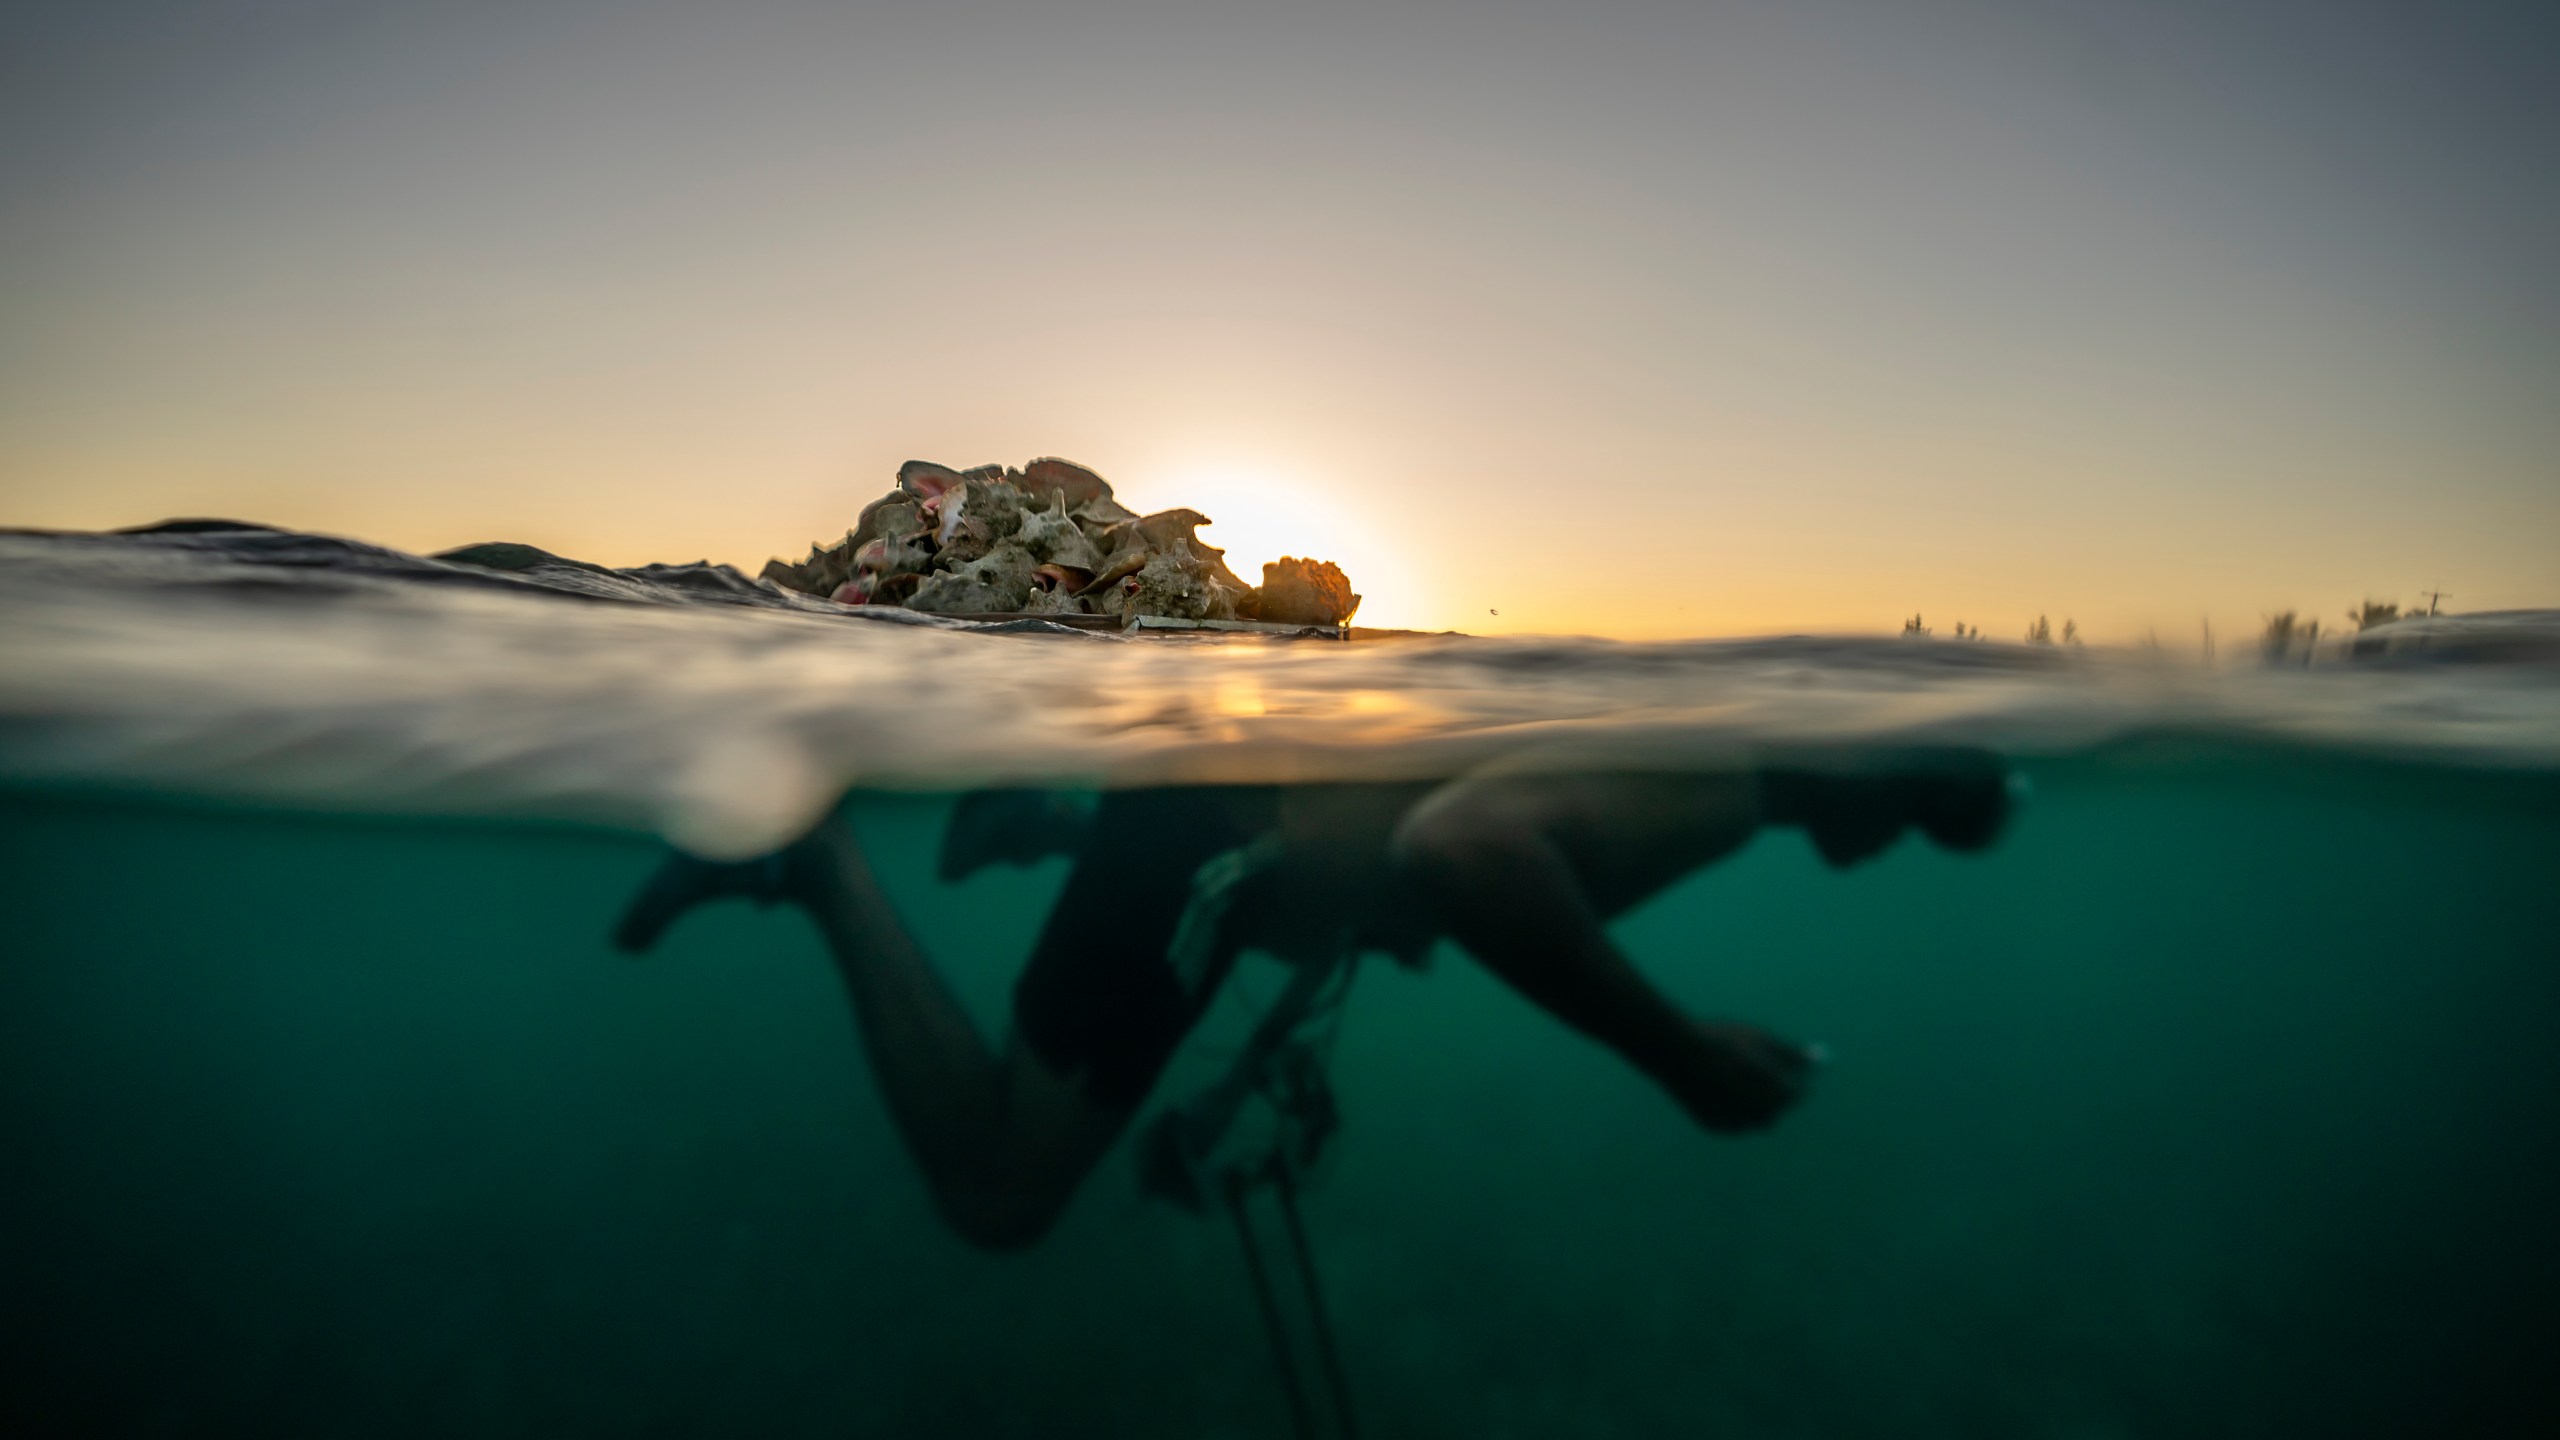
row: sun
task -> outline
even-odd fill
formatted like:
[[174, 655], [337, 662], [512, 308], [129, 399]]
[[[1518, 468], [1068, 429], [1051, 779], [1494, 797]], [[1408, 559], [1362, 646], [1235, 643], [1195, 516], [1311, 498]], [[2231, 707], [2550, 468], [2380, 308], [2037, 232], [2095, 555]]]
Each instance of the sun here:
[[1347, 506], [1321, 489], [1268, 472], [1233, 468], [1181, 469], [1159, 503], [1189, 507], [1211, 518], [1199, 532], [1200, 540], [1224, 550], [1227, 566], [1248, 583], [1259, 584], [1264, 564], [1288, 556], [1331, 561], [1342, 568], [1363, 600], [1355, 620], [1364, 625], [1395, 626], [1409, 606], [1410, 588], [1402, 559]]

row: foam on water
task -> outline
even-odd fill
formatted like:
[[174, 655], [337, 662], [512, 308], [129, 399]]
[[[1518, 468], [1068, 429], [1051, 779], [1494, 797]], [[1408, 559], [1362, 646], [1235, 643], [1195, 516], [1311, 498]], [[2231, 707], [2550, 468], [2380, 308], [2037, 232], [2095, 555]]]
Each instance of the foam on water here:
[[475, 547], [466, 563], [256, 527], [188, 526], [120, 536], [0, 534], [0, 781], [118, 786], [370, 811], [565, 818], [658, 834], [705, 855], [756, 854], [794, 835], [850, 786], [948, 791], [1000, 779], [1303, 781], [1439, 773], [1482, 763], [1673, 766], [1803, 746], [1963, 743], [2048, 755], [2162, 731], [2368, 751], [2469, 765], [2560, 766], [2560, 614], [2536, 612], [2403, 623], [2375, 663], [2204, 668], [2137, 651], [1803, 637], [1666, 644], [1440, 637], [1352, 643], [1103, 636], [1028, 625], [1003, 635], [935, 617], [813, 601], [708, 565], [613, 571], [514, 546]]

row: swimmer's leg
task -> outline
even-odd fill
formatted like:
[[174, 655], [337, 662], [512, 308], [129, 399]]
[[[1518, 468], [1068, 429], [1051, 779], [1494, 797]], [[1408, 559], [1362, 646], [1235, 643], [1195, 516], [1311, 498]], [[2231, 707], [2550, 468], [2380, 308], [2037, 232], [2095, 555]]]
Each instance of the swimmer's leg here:
[[1520, 776], [1454, 781], [1418, 805], [1398, 827], [1393, 850], [1401, 873], [1421, 890], [1442, 929], [1509, 985], [1569, 1025], [1612, 1049], [1662, 1086], [1705, 1127], [1730, 1133], [1765, 1128], [1801, 1097], [1812, 1065], [1806, 1051], [1753, 1026], [1696, 1019], [1677, 1007], [1638, 971], [1606, 932], [1605, 923], [1690, 871], [1740, 847], [1763, 823], [1757, 781], [1740, 775]]
[[736, 894], [795, 904], [808, 914], [825, 940], [850, 997], [867, 1055], [895, 1124], [944, 1217], [964, 1238], [989, 1249], [1019, 1249], [1046, 1233], [1086, 1174], [1126, 1126], [1129, 1109], [1095, 1100], [1077, 1080], [1063, 1076], [1018, 1042], [992, 1052], [888, 902], [851, 832], [839, 819], [832, 819], [779, 855], [744, 866], [713, 866], [678, 856], [646, 885], [614, 936], [623, 949], [644, 950], [691, 905]]

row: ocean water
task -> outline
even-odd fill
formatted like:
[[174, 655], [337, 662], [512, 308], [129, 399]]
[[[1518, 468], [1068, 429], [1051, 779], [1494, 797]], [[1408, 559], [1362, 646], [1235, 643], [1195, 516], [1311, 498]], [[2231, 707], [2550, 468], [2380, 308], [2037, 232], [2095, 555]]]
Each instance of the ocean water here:
[[[1833, 1056], [1804, 1104], [1766, 1135], [1722, 1139], [1444, 945], [1425, 968], [1362, 967], [1332, 1057], [1344, 1125], [1302, 1198], [1361, 1428], [1373, 1437], [2548, 1435], [2560, 1416], [2560, 627], [2537, 615], [2438, 622], [2347, 652], [2209, 667], [2149, 654], [1804, 638], [1672, 647], [1561, 641], [1195, 642], [967, 631], [776, 604], [713, 573], [494, 572], [272, 532], [202, 530], [144, 537], [0, 537], [1, 1267], [11, 1434], [1286, 1436], [1293, 1427], [1234, 1231], [1142, 1195], [1126, 1152], [1107, 1159], [1052, 1236], [1023, 1254], [985, 1255], [943, 1229], [890, 1128], [822, 947], [796, 915], [736, 903], [695, 914], [644, 960], [612, 951], [606, 929], [671, 843], [721, 858], [765, 851], [840, 804], [923, 943], [991, 1033], [1065, 862], [936, 882], [932, 858], [954, 795], [983, 784], [1409, 778], [1501, 764], [1625, 769], [1845, 760], [1919, 743], [2007, 754], [2035, 794], [1996, 850], [1955, 856], [1913, 840], [1846, 872], [1775, 831], [1620, 921], [1617, 938], [1683, 1004], [1824, 1042]], [[1287, 975], [1249, 956], [1158, 1090], [1157, 1104], [1208, 1084]]]

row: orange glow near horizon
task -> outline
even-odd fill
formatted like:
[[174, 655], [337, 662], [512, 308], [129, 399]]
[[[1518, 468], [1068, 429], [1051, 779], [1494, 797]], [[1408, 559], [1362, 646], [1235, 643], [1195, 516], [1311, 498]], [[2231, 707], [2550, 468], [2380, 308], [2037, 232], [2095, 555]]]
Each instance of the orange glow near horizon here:
[[[952, 7], [760, 7], [760, 17], [574, 5], [497, 28], [470, 10], [384, 0], [400, 23], [345, 23], [306, 55], [287, 17], [184, 29], [115, 7], [57, 7], [60, 25], [104, 27], [0, 96], [19, 137], [0, 313], [0, 526], [107, 528], [205, 514], [342, 534], [415, 552], [506, 539], [609, 565], [712, 559], [747, 571], [840, 535], [912, 456], [963, 466], [1062, 455], [1100, 470], [1134, 509], [1198, 508], [1243, 579], [1283, 553], [1342, 564], [1370, 626], [1659, 638], [1968, 624], [2013, 639], [2041, 613], [2102, 643], [2252, 633], [2273, 610], [2323, 617], [2441, 586], [2464, 611], [2560, 601], [2560, 421], [2542, 239], [2534, 129], [2315, 76], [2293, 26], [2267, 62], [2087, 99], [2086, 42], [2020, 14], [2011, 47], [1912, 12], [1892, 45], [1815, 7], [1637, 7], [1603, 25], [1563, 8], [1488, 30], [1457, 65], [1443, 26], [1359, 28], [1300, 6], [1152, 18], [1023, 6], [992, 33]], [[967, 72], [982, 92], [1031, 102], [952, 107], [945, 76]]]
[[1203, 541], [1224, 550], [1227, 566], [1248, 583], [1259, 584], [1264, 564], [1288, 556], [1331, 561], [1342, 568], [1363, 600], [1354, 623], [1390, 628], [1417, 628], [1429, 609], [1403, 555], [1359, 515], [1321, 491], [1268, 470], [1231, 464], [1202, 464], [1178, 467], [1165, 493], [1123, 498], [1141, 511], [1185, 506], [1211, 518], [1198, 534]]

